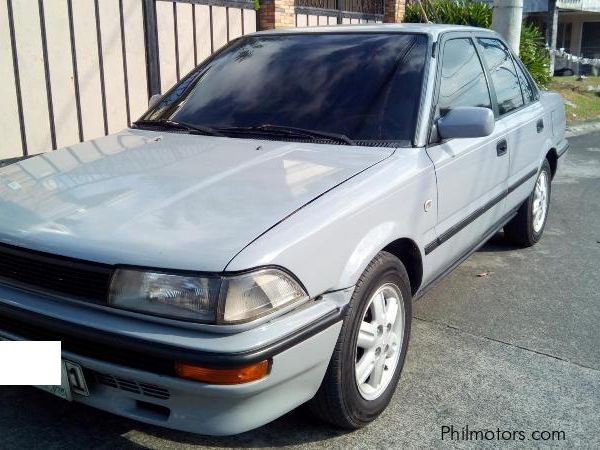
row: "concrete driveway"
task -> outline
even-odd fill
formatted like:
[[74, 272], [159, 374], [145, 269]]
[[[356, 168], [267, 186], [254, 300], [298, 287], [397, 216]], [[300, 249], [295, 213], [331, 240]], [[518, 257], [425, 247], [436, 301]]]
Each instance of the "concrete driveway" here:
[[[237, 436], [225, 438], [204, 437], [157, 428], [96, 411], [80, 405], [67, 403], [31, 388], [6, 387], [0, 388], [0, 448], [107, 448], [258, 447], [287, 446], [311, 448], [362, 448], [510, 446], [525, 448], [543, 446], [600, 448], [600, 134], [596, 132], [571, 139], [572, 149], [554, 181], [549, 222], [543, 241], [534, 248], [522, 250], [510, 246], [497, 236], [415, 305], [413, 331], [405, 368], [399, 387], [388, 410], [372, 425], [353, 433], [341, 432], [314, 420], [302, 410], [297, 410], [260, 429]], [[488, 441], [450, 440], [448, 431], [454, 426], [455, 437], [460, 439], [462, 429], [490, 431], [494, 438]], [[534, 436], [554, 436], [554, 441], [533, 441], [531, 433], [536, 431], [546, 431], [551, 433]]]

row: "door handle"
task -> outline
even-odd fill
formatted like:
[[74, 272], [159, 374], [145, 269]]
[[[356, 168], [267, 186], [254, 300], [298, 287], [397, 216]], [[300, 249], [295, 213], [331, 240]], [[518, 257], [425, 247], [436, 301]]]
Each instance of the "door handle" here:
[[536, 125], [537, 133], [541, 133], [542, 132], [544, 128], [544, 124], [543, 119], [539, 119]]
[[506, 140], [504, 139], [497, 143], [497, 148], [496, 146], [497, 151], [497, 155], [498, 157], [502, 156], [507, 153], [508, 145]]

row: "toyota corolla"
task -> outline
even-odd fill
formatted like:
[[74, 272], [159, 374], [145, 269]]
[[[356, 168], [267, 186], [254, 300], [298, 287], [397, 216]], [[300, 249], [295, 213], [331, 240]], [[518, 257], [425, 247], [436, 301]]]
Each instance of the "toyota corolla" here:
[[358, 428], [375, 419], [388, 406], [401, 374], [410, 334], [411, 303], [501, 229], [512, 242], [529, 247], [541, 239], [548, 216], [552, 178], [566, 149], [564, 106], [559, 94], [540, 91], [519, 59], [496, 33], [478, 28], [438, 25], [372, 25], [264, 32], [238, 38], [197, 67], [168, 92], [152, 100], [149, 110], [127, 130], [28, 159], [0, 168], [0, 337], [11, 340], [61, 340], [63, 375], [62, 385], [44, 388], [61, 397], [152, 424], [204, 434], [234, 434], [260, 426], [305, 403], [319, 417], [343, 428]]

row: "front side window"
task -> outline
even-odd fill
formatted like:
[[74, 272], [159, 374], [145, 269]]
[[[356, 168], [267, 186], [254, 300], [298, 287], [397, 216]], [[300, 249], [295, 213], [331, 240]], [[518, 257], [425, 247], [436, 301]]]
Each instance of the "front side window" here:
[[483, 51], [483, 56], [488, 67], [496, 94], [500, 116], [503, 115], [523, 105], [523, 98], [519, 80], [511, 54], [500, 40], [488, 38], [480, 38], [478, 39]]
[[420, 100], [428, 40], [425, 35], [404, 33], [315, 33], [259, 35], [241, 38], [201, 66], [169, 92], [158, 104], [143, 116], [142, 120], [168, 120], [216, 129], [227, 135], [227, 128], [236, 128], [236, 138], [242, 128], [255, 129], [264, 125], [342, 134], [359, 143], [388, 140], [398, 146], [410, 146], [414, 135]]
[[466, 38], [448, 40], [444, 45], [438, 106], [442, 115], [450, 108], [460, 106], [471, 106], [491, 108], [491, 104], [489, 92], [483, 69], [475, 48], [471, 40]]

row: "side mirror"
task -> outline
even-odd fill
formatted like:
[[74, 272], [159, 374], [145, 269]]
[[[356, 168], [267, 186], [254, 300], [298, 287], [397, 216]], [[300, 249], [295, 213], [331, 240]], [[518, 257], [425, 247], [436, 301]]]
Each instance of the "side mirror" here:
[[157, 104], [161, 98], [162, 97], [160, 94], [156, 94], [152, 96], [151, 96], [148, 103], [149, 108], [151, 108]]
[[456, 107], [451, 109], [442, 117], [437, 122], [437, 129], [439, 134], [442, 139], [457, 138], [467, 138], [484, 137], [489, 135], [493, 132], [495, 125], [494, 113], [489, 108], [479, 107]]

